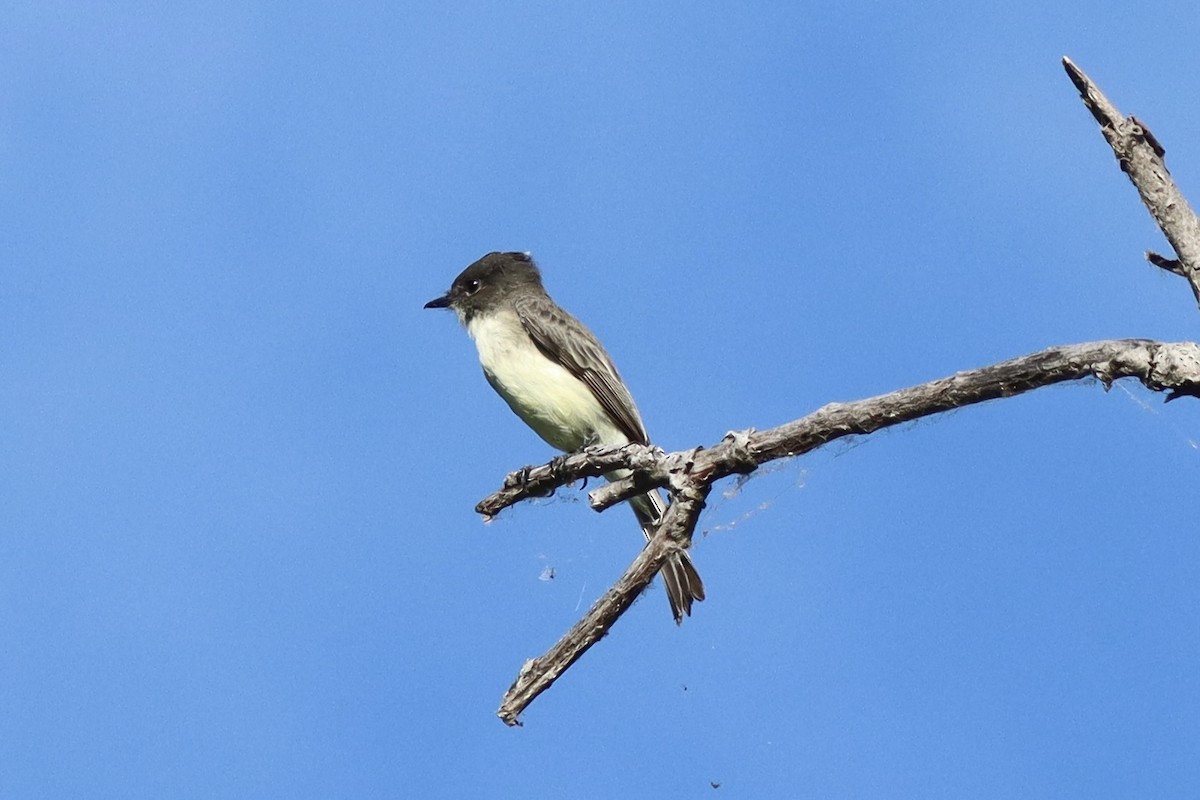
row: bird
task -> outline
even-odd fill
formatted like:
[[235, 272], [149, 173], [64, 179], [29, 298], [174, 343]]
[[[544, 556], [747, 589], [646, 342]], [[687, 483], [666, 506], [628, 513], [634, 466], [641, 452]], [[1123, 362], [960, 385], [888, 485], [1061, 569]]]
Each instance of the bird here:
[[[647, 431], [630, 392], [604, 347], [585, 325], [561, 307], [546, 292], [538, 266], [528, 252], [490, 252], [471, 264], [455, 278], [448, 292], [426, 303], [424, 309], [451, 309], [474, 342], [486, 380], [521, 420], [548, 444], [565, 453], [573, 453], [591, 445], [616, 446], [650, 443]], [[678, 624], [691, 614], [692, 604], [705, 598], [704, 585], [687, 551], [679, 550], [666, 561], [661, 571], [674, 620]], [[651, 539], [667, 508], [657, 488], [628, 501], [647, 541]], [[631, 474], [626, 469], [606, 473], [607, 480], [618, 480]]]

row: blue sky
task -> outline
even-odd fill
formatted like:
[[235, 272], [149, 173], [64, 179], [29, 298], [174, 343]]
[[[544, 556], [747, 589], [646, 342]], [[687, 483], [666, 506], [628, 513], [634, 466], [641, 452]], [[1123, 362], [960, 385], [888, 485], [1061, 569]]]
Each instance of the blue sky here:
[[1196, 535], [1200, 409], [1129, 387], [1062, 386], [836, 445], [713, 495], [694, 554], [710, 597], [677, 629], [657, 585], [511, 730], [493, 712], [524, 659], [542, 653], [635, 556], [641, 537], [626, 510], [592, 514], [577, 491], [508, 512], [486, 527], [471, 510], [512, 469], [553, 455], [490, 391], [453, 316], [421, 307], [487, 250], [532, 250], [553, 296], [596, 330], [620, 365], [656, 442], [673, 450], [1049, 346], [1112, 337], [1196, 339], [1198, 313], [1184, 283], [1144, 264], [1142, 250], [1165, 247], [1058, 64], [1067, 53], [1122, 107], [1153, 127], [1184, 190], [1200, 200], [1195, 4], [1118, 3], [570, 4], [88, 4], [8, 3], [0, 14], [0, 789], [2, 797], [1186, 797], [1200, 781], [1200, 542]]

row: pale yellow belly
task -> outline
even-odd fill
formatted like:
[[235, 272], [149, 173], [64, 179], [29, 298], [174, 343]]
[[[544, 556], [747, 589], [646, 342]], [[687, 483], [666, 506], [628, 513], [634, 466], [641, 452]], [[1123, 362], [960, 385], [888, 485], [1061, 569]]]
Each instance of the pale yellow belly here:
[[592, 443], [616, 445], [627, 443], [628, 439], [612, 422], [608, 414], [586, 385], [562, 366], [546, 357], [526, 334], [515, 314], [508, 317], [493, 315], [473, 320], [468, 326], [468, 331], [476, 344], [481, 364], [489, 381], [514, 412], [546, 442], [563, 452], [572, 452]]

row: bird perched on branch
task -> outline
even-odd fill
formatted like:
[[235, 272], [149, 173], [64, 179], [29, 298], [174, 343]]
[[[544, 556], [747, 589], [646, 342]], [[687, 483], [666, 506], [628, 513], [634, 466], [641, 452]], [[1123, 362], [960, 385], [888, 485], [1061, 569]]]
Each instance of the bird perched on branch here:
[[[550, 445], [569, 454], [590, 445], [620, 446], [631, 443], [650, 444], [647, 432], [631, 395], [607, 352], [589, 329], [555, 303], [545, 291], [539, 271], [528, 253], [493, 251], [472, 264], [455, 279], [448, 293], [427, 303], [424, 308], [451, 308], [475, 342], [486, 380], [522, 420]], [[686, 550], [673, 555], [661, 569], [675, 622], [690, 614], [693, 601], [704, 600], [704, 586]], [[657, 489], [629, 500], [648, 541], [661, 522], [666, 506]], [[627, 469], [606, 474], [611, 481], [629, 476]]]

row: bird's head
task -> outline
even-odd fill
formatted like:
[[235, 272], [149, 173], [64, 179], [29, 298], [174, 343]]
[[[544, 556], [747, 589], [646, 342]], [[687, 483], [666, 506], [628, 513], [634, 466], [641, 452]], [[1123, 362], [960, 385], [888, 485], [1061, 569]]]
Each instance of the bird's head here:
[[453, 282], [447, 293], [425, 304], [424, 308], [451, 308], [456, 314], [464, 324], [481, 311], [494, 307], [512, 292], [532, 286], [540, 290], [542, 286], [540, 273], [529, 253], [515, 252], [493, 252], [484, 256], [465, 269]]

